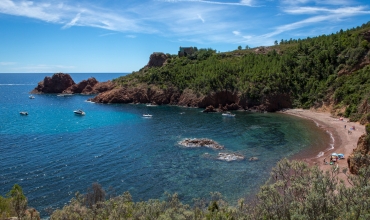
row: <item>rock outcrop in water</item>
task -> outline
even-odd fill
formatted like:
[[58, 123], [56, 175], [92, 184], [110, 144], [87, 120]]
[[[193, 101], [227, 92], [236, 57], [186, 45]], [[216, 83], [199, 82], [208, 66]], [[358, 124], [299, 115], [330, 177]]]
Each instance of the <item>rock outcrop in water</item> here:
[[185, 147], [193, 148], [198, 147], [205, 147], [219, 150], [220, 149], [224, 149], [224, 146], [221, 145], [214, 141], [210, 139], [203, 138], [201, 139], [185, 139], [179, 142], [179, 144]]
[[243, 160], [244, 158], [244, 156], [240, 155], [241, 154], [231, 153], [219, 153], [217, 159], [230, 162], [228, 161]]
[[74, 85], [75, 85], [75, 83], [69, 74], [60, 73], [56, 73], [51, 77], [45, 77], [43, 81], [39, 82], [37, 87], [33, 90], [30, 92], [39, 94], [44, 93], [61, 93], [68, 88]]
[[76, 93], [83, 94], [96, 94], [107, 91], [112, 90], [115, 86], [114, 82], [109, 81], [100, 83], [94, 77], [84, 80], [77, 84], [75, 83], [69, 74], [60, 73], [56, 73], [51, 77], [45, 77], [43, 81], [39, 82], [37, 87], [33, 91], [32, 89], [31, 93], [43, 94], [41, 93], [57, 93], [72, 94]]

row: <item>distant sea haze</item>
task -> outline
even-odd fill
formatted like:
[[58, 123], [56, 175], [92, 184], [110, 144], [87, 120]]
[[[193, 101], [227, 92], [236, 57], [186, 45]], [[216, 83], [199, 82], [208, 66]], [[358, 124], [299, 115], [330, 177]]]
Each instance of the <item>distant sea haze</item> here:
[[[34, 95], [36, 99], [29, 99], [29, 92], [45, 77], [53, 74], [0, 74], [0, 156], [0, 194], [4, 196], [16, 182], [22, 186], [31, 206], [37, 208], [44, 217], [46, 208], [60, 208], [72, 198], [77, 191], [84, 193], [93, 182], [98, 182], [106, 189], [113, 187], [117, 195], [129, 190], [135, 201], [164, 198], [164, 192], [178, 193], [181, 200], [190, 204], [193, 198], [208, 198], [210, 192], [220, 192], [229, 203], [236, 204], [238, 198], [252, 196], [266, 180], [271, 170], [278, 160], [304, 152], [308, 154], [327, 144], [330, 148], [330, 135], [319, 129], [313, 122], [287, 115], [275, 113], [253, 113], [242, 111], [235, 111], [235, 118], [224, 117], [219, 113], [203, 114], [200, 109], [171, 106], [148, 107], [144, 104], [97, 104], [85, 101], [92, 96], [78, 95], [60, 97], [55, 94]], [[209, 138], [224, 146], [221, 151], [208, 148], [185, 148], [177, 143], [186, 138]], [[76, 83], [93, 76], [99, 81], [111, 80], [125, 74], [70, 74]], [[217, 160], [217, 155], [224, 152], [237, 153], [245, 156], [245, 160], [228, 162]], [[78, 116], [72, 112], [79, 108], [86, 112], [86, 116]], [[28, 111], [28, 116], [19, 115], [20, 111]], [[257, 157], [258, 161], [249, 161], [249, 157]], [[150, 118], [143, 118], [143, 114], [154, 115]]]

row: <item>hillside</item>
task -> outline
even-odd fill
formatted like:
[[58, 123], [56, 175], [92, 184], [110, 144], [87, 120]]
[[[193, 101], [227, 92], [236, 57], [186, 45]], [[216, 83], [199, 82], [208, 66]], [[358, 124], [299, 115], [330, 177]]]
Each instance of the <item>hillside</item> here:
[[152, 55], [148, 65], [136, 72], [113, 80], [120, 87], [97, 96], [93, 101], [106, 103], [111, 102], [125, 103], [132, 102], [153, 102], [159, 104], [172, 104], [205, 108], [210, 105], [231, 110], [240, 108], [273, 111], [288, 107], [319, 108], [329, 109], [334, 114], [349, 117], [354, 121], [360, 121], [365, 124], [369, 117], [370, 87], [370, 22], [359, 27], [327, 35], [310, 38], [294, 40], [284, 40], [273, 46], [248, 49], [219, 53], [212, 49], [195, 49], [195, 53], [185, 56], [156, 53]]

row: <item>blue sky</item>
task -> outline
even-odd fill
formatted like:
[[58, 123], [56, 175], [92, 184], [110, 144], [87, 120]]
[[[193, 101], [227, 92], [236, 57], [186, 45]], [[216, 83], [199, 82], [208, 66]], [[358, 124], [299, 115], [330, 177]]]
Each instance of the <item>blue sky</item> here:
[[0, 73], [53, 73], [57, 72], [74, 73], [117, 72], [130, 72], [138, 70], [147, 64], [151, 52], [160, 52], [176, 54], [180, 46], [195, 46], [199, 48], [211, 48], [221, 52], [235, 50], [239, 45], [252, 47], [273, 45], [274, 40], [306, 38], [335, 32], [358, 26], [370, 21], [370, 2], [366, 0], [232, 0], [87, 0], [37, 0], [33, 1], [19, 0], [0, 0]]

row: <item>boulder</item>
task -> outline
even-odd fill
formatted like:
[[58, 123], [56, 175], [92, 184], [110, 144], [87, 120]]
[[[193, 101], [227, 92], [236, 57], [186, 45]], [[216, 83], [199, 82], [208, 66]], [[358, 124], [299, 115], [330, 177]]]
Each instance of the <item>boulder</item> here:
[[208, 106], [204, 109], [206, 110], [203, 110], [204, 113], [215, 112], [217, 112], [215, 108], [211, 105], [209, 106]]

